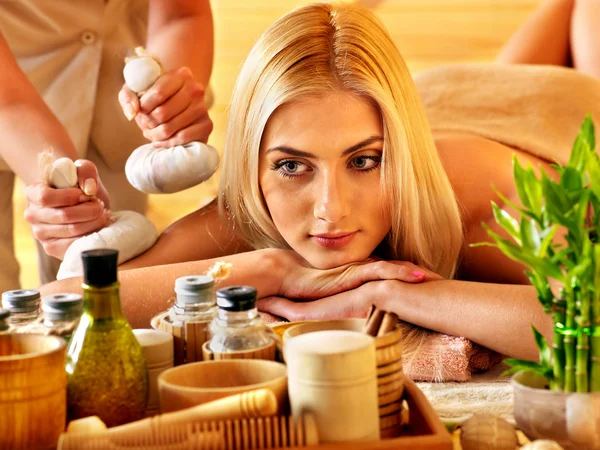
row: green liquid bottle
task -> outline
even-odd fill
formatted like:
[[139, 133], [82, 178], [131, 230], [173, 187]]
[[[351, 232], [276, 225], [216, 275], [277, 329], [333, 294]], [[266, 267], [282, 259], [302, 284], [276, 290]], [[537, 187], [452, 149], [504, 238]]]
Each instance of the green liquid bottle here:
[[66, 369], [68, 379], [67, 390], [68, 419], [72, 420], [96, 414], [109, 427], [137, 420], [143, 417], [147, 399], [148, 382], [146, 365], [142, 350], [129, 324], [123, 315], [119, 295], [119, 284], [117, 280], [117, 251], [109, 249], [86, 250], [82, 254], [84, 273], [83, 293], [84, 309], [78, 326], [72, 335], [67, 352]]

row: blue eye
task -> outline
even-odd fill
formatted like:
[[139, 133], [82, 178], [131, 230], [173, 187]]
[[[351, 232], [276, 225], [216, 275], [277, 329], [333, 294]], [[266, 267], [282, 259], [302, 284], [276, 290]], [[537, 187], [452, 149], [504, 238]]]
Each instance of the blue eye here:
[[276, 171], [279, 175], [292, 178], [293, 177], [299, 176], [308, 171], [310, 169], [303, 163], [298, 161], [290, 160], [281, 160], [272, 165], [271, 170]]
[[361, 155], [362, 156], [357, 156], [351, 159], [350, 163], [352, 167], [359, 170], [364, 172], [376, 169], [380, 166], [381, 162], [381, 156]]

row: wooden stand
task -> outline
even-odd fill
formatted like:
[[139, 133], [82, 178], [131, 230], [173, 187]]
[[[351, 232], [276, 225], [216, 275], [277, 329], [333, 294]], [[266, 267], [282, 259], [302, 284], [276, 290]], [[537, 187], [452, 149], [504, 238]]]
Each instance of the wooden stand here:
[[203, 360], [202, 345], [209, 340], [209, 331], [208, 329], [210, 322], [186, 322], [184, 326], [175, 325], [170, 322], [167, 311], [153, 318], [151, 322], [153, 328], [167, 332], [173, 335], [174, 355], [174, 366], [186, 363], [201, 361]]
[[276, 353], [276, 342], [272, 341], [268, 346], [262, 347], [257, 349], [242, 351], [222, 353], [213, 353], [208, 347], [209, 342], [205, 342], [202, 346], [202, 354], [204, 360], [213, 360], [236, 359], [262, 359], [275, 361]]

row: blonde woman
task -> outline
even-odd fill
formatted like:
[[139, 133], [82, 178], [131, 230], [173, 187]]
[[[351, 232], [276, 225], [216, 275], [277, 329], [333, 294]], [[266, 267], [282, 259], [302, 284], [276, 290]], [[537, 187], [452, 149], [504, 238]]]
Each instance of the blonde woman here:
[[[261, 309], [291, 320], [365, 316], [370, 303], [397, 313], [401, 320], [434, 331], [466, 337], [495, 351], [518, 358], [536, 358], [537, 352], [529, 324], [550, 335], [552, 322], [546, 317], [520, 267], [492, 248], [470, 248], [467, 244], [487, 239], [480, 222], [495, 228], [489, 201], [494, 198], [492, 183], [510, 199], [516, 198], [511, 166], [513, 150], [522, 162], [551, 170], [542, 159], [474, 134], [433, 138], [410, 73], [386, 31], [369, 11], [353, 6], [316, 4], [292, 11], [272, 25], [257, 42], [244, 63], [233, 94], [222, 171], [219, 205], [213, 204], [178, 221], [166, 230], [152, 250], [123, 266], [120, 275], [125, 312], [135, 327], [146, 326], [151, 316], [167, 308], [176, 277], [204, 272], [219, 259], [234, 265], [226, 284], [249, 284], [258, 287]], [[69, 279], [43, 287], [44, 293], [79, 289], [80, 279]]]

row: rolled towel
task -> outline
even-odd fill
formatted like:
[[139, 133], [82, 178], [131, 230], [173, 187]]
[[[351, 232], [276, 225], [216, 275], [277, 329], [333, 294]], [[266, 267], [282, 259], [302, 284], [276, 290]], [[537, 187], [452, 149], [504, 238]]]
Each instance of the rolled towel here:
[[[127, 179], [132, 186], [145, 193], [174, 193], [197, 185], [209, 179], [217, 169], [219, 162], [219, 155], [214, 147], [201, 142], [194, 141], [186, 144], [163, 149], [154, 148], [150, 143], [139, 147], [128, 158], [125, 169]], [[151, 87], [161, 74], [162, 68], [159, 61], [146, 52], [142, 47], [135, 48], [136, 56], [127, 59], [123, 73], [127, 86], [140, 96]]]
[[[119, 251], [119, 264], [129, 260], [149, 249], [158, 240], [158, 232], [154, 224], [141, 214], [131, 211], [120, 211], [113, 214], [108, 225], [98, 231], [82, 237], [74, 241], [68, 248], [64, 256], [57, 275], [57, 279], [62, 279], [82, 275], [83, 271], [81, 256], [82, 251], [100, 248], [113, 248]], [[46, 152], [40, 155], [40, 172], [45, 183], [52, 187], [59, 188], [75, 187], [77, 183], [77, 172], [73, 161], [68, 158], [61, 158], [53, 161], [53, 156]]]

